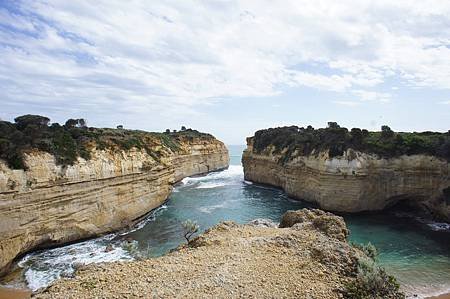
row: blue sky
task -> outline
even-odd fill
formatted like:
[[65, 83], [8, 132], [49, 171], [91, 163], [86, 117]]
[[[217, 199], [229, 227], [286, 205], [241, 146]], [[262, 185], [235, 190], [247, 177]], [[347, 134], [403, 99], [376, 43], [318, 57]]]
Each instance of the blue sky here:
[[241, 144], [258, 129], [283, 125], [292, 125], [323, 127], [329, 121], [336, 121], [344, 126], [376, 129], [385, 124], [398, 131], [449, 130], [450, 126], [450, 1], [287, 1], [123, 1], [16, 1], [0, 0], [0, 118], [6, 120], [28, 113], [46, 115], [56, 122], [63, 122], [69, 118], [85, 118], [91, 126], [114, 127], [120, 123], [127, 128], [159, 131], [178, 128], [182, 125], [211, 133], [228, 144]]

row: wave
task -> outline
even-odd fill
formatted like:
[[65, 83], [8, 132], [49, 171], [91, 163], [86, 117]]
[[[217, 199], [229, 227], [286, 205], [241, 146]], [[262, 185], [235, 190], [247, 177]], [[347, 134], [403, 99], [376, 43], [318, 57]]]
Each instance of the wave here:
[[196, 189], [206, 189], [222, 187], [228, 185], [225, 183], [218, 183], [210, 182], [206, 182], [204, 183], [200, 183], [199, 186], [196, 187]]
[[135, 224], [133, 229], [127, 231], [120, 234], [119, 235], [123, 236], [141, 229], [148, 223], [155, 220], [157, 216], [161, 215], [162, 212], [168, 208], [165, 204], [155, 209], [150, 213], [142, 220], [136, 224]]
[[243, 167], [240, 165], [230, 165], [228, 169], [221, 171], [217, 172], [213, 172], [203, 176], [193, 177], [187, 177], [183, 179], [179, 185], [175, 187], [174, 191], [177, 192], [181, 189], [188, 187], [192, 187], [196, 189], [205, 189], [214, 188], [232, 185], [241, 184], [243, 181]]
[[181, 181], [182, 185], [187, 185], [198, 182], [201, 182], [213, 180], [218, 180], [222, 179], [225, 180], [234, 179], [238, 178], [243, 177], [243, 167], [240, 165], [230, 165], [226, 170], [215, 172], [213, 172], [203, 176], [191, 177], [187, 177], [185, 178]]
[[206, 213], [209, 214], [213, 212], [214, 210], [219, 209], [225, 207], [225, 201], [224, 203], [216, 205], [203, 207], [198, 208], [198, 210], [202, 212], [202, 213]]
[[[121, 260], [132, 260], [133, 258], [118, 244], [114, 244], [110, 242], [115, 236], [114, 233], [100, 238], [91, 240], [66, 246], [33, 253], [27, 255], [18, 263], [18, 267], [26, 269], [24, 276], [27, 284], [30, 289], [34, 291], [47, 286], [60, 277], [69, 277], [73, 275], [77, 266], [95, 263], [111, 262]], [[107, 246], [111, 246], [111, 250], [105, 250]]]
[[448, 223], [444, 223], [434, 222], [432, 223], [427, 223], [428, 226], [434, 231], [449, 231], [450, 233], [450, 224]]

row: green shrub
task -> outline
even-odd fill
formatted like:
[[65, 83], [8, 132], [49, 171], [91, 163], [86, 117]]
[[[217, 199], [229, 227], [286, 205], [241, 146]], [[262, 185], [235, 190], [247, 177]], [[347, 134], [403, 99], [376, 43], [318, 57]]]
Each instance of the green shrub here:
[[370, 258], [375, 261], [378, 255], [378, 252], [376, 248], [372, 243], [368, 242], [369, 243], [365, 244], [354, 243], [352, 241], [351, 245], [356, 248], [360, 250], [366, 255]]
[[405, 298], [405, 295], [399, 291], [399, 285], [394, 277], [387, 274], [385, 270], [375, 264], [375, 261], [370, 258], [365, 257], [361, 257], [358, 261], [356, 278], [345, 286], [344, 296], [347, 298], [356, 299], [364, 299], [371, 298], [375, 299], [398, 298]]
[[381, 132], [370, 132], [364, 129], [354, 128], [349, 132], [346, 128], [341, 127], [336, 123], [330, 122], [327, 128], [314, 129], [310, 125], [306, 128], [294, 126], [277, 128], [273, 128], [257, 131], [253, 137], [254, 151], [258, 154], [273, 148], [275, 154], [280, 154], [279, 163], [285, 163], [295, 158], [295, 155], [305, 155], [316, 154], [323, 151], [328, 151], [330, 157], [342, 156], [345, 151], [350, 148], [363, 152], [375, 154], [385, 158], [389, 158], [402, 155], [423, 154], [433, 155], [450, 161], [450, 133], [425, 132], [421, 133], [404, 133], [402, 132], [396, 133], [387, 126], [383, 126]]
[[376, 264], [376, 260], [378, 253], [376, 247], [370, 243], [365, 244], [351, 243], [352, 246], [362, 251], [365, 255], [358, 257], [355, 279], [345, 285], [344, 295], [346, 298], [357, 299], [362, 299], [371, 298], [375, 299], [390, 298], [405, 298], [404, 294], [399, 291], [399, 285], [396, 280], [395, 277], [388, 275], [384, 269]]
[[207, 138], [214, 138], [210, 135], [202, 133], [191, 129], [187, 129], [181, 132], [171, 133], [152, 133], [134, 130], [99, 128], [87, 128], [85, 119], [69, 119], [64, 126], [54, 123], [49, 126], [49, 119], [43, 116], [35, 115], [24, 115], [16, 118], [14, 123], [0, 121], [0, 158], [8, 163], [9, 167], [16, 169], [25, 169], [23, 154], [28, 151], [35, 149], [51, 153], [55, 156], [57, 163], [64, 165], [72, 165], [79, 156], [87, 160], [91, 159], [90, 144], [101, 150], [109, 149], [119, 149], [128, 150], [132, 148], [145, 149], [156, 161], [160, 160], [161, 153], [152, 151], [153, 140], [159, 138], [164, 147], [177, 152], [180, 148], [180, 139]]

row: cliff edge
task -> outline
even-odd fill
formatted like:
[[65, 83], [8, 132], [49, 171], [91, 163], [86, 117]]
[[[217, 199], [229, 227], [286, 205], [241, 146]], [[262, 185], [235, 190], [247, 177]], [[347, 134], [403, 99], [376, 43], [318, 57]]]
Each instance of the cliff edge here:
[[[15, 169], [6, 161], [0, 159], [0, 273], [5, 272], [15, 257], [34, 249], [48, 247], [95, 236], [120, 229], [130, 225], [166, 200], [172, 189], [173, 184], [185, 177], [222, 169], [228, 167], [229, 159], [228, 152], [224, 144], [210, 135], [191, 130], [177, 133], [150, 133], [139, 131], [85, 128], [62, 129], [58, 127], [52, 136], [58, 136], [59, 132], [82, 135], [83, 150], [88, 151], [88, 156], [84, 158], [77, 154], [70, 163], [62, 163], [55, 154], [32, 147], [25, 148], [21, 153], [23, 169]], [[85, 137], [94, 135], [97, 139]]]
[[361, 134], [361, 130], [348, 132], [345, 128], [338, 127], [315, 130], [311, 128], [286, 127], [259, 131], [254, 136], [247, 139], [247, 148], [244, 152], [242, 160], [246, 180], [258, 183], [280, 187], [290, 196], [312, 202], [326, 210], [346, 212], [377, 211], [401, 203], [420, 210], [439, 220], [450, 221], [450, 173], [449, 154], [450, 135], [446, 133], [433, 133], [421, 135], [421, 133], [390, 133], [383, 137], [383, 132], [369, 132]]

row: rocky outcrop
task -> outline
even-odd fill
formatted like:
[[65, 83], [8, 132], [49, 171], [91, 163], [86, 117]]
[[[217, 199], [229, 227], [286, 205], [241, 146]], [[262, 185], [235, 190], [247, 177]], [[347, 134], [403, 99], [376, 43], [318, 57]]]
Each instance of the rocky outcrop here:
[[[64, 279], [57, 282], [43, 293], [37, 294], [36, 298], [90, 298], [94, 297], [111, 298], [116, 297], [139, 298], [302, 298], [343, 298], [346, 294], [346, 286], [356, 279], [357, 263], [364, 253], [348, 244], [341, 234], [347, 230], [342, 218], [320, 211], [312, 211], [302, 210], [295, 213], [302, 222], [286, 228], [276, 228], [268, 222], [259, 220], [243, 226], [232, 222], [224, 222], [217, 225], [179, 249], [162, 257], [126, 263], [120, 262], [98, 265], [91, 265], [77, 272], [74, 279]], [[372, 298], [403, 298], [395, 289], [388, 294], [377, 290], [372, 293]], [[329, 223], [319, 226], [313, 224], [320, 222]]]
[[44, 152], [32, 151], [25, 154], [26, 170], [13, 170], [0, 160], [0, 272], [5, 270], [15, 257], [33, 249], [60, 244], [94, 236], [126, 227], [153, 209], [161, 205], [167, 198], [172, 189], [172, 185], [184, 177], [226, 168], [229, 160], [228, 152], [223, 143], [210, 136], [200, 138], [181, 138], [177, 149], [171, 149], [158, 139], [151, 140], [151, 153], [144, 149], [133, 148], [126, 150], [111, 148], [103, 150], [92, 148], [90, 160], [79, 158], [72, 166], [57, 165], [54, 156]]
[[428, 155], [405, 155], [389, 158], [381, 158], [376, 155], [348, 149], [342, 155], [331, 158], [327, 151], [305, 155], [291, 154], [292, 158], [284, 162], [280, 162], [283, 151], [277, 153], [269, 147], [258, 153], [253, 147], [253, 138], [247, 138], [248, 147], [244, 152], [242, 160], [244, 168], [245, 180], [280, 187], [290, 196], [312, 202], [324, 209], [332, 211], [349, 212], [372, 211], [381, 210], [400, 202], [419, 208], [444, 221], [450, 221], [450, 199], [442, 192], [450, 186], [450, 165], [447, 160]]

